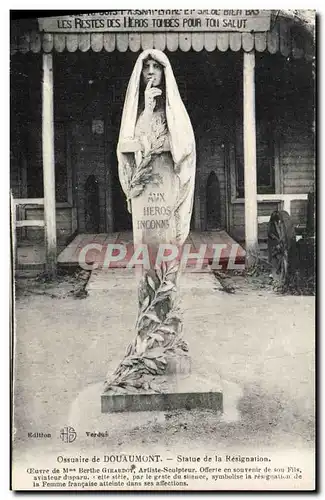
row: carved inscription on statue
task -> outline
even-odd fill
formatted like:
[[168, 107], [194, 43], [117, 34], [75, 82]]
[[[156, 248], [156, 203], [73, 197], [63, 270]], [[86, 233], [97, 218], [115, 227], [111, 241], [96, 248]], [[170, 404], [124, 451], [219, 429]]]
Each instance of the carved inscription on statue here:
[[166, 193], [162, 192], [151, 192], [148, 194], [147, 201], [148, 205], [143, 206], [142, 218], [139, 217], [137, 221], [137, 229], [150, 229], [154, 230], [158, 228], [161, 229], [168, 229], [170, 222], [170, 218], [172, 211], [172, 207], [167, 205], [165, 201]]

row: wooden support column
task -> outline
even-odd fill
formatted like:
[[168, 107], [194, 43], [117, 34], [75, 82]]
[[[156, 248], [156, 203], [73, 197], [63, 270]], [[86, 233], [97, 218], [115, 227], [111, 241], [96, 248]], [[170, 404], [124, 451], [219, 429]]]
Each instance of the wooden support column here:
[[13, 274], [13, 279], [15, 276], [15, 272], [18, 266], [17, 244], [16, 227], [16, 223], [17, 215], [16, 208], [17, 208], [11, 191], [10, 194], [10, 208], [11, 208], [10, 212], [11, 218], [10, 217], [11, 239], [11, 256], [12, 262], [11, 271]]
[[42, 146], [43, 168], [44, 204], [45, 237], [46, 257], [46, 269], [50, 278], [54, 278], [56, 274], [57, 254], [56, 229], [56, 211], [55, 188], [55, 169], [54, 146], [54, 121], [53, 98], [53, 65], [52, 54], [43, 54], [43, 70], [42, 93]]
[[258, 234], [257, 211], [257, 178], [256, 155], [256, 130], [255, 107], [255, 51], [247, 52], [244, 51], [243, 74], [243, 126], [244, 148], [244, 177], [245, 199], [245, 231], [246, 253], [246, 263], [249, 268], [255, 264], [258, 254]]

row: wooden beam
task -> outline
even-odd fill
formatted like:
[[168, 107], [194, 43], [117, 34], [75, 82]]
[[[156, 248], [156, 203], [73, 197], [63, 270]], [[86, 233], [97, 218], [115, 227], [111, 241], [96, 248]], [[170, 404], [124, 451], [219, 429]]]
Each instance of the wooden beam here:
[[15, 198], [14, 200], [13, 198], [13, 203], [16, 205], [43, 205], [44, 203], [44, 198]]
[[42, 227], [46, 224], [44, 224], [44, 220], [19, 220], [21, 221], [16, 221], [16, 227]]
[[255, 51], [243, 52], [243, 96], [244, 100], [243, 105], [243, 127], [244, 149], [244, 176], [245, 198], [245, 230], [246, 252], [246, 263], [249, 268], [256, 263], [258, 252], [258, 235], [257, 212], [257, 178], [256, 155], [256, 129], [255, 106]]
[[12, 268], [13, 278], [15, 275], [15, 273], [17, 266], [18, 261], [17, 256], [17, 247], [16, 226], [16, 215], [17, 207], [15, 203], [11, 192], [10, 194], [10, 203], [11, 211], [10, 215], [11, 215], [10, 221], [11, 235], [11, 250]]
[[43, 70], [42, 93], [42, 146], [43, 168], [44, 204], [45, 237], [46, 257], [46, 269], [50, 278], [54, 278], [56, 274], [57, 254], [56, 229], [56, 211], [55, 188], [55, 170], [54, 147], [54, 122], [53, 99], [53, 65], [52, 54], [43, 54]]
[[283, 210], [287, 212], [290, 216], [291, 214], [291, 200], [287, 198], [288, 199], [284, 199], [283, 204]]
[[270, 215], [266, 215], [268, 216], [258, 216], [258, 223], [260, 224], [264, 223], [268, 223], [270, 219]]
[[307, 200], [308, 198], [308, 193], [286, 194], [280, 193], [276, 193], [278, 194], [258, 194], [257, 196], [257, 200], [261, 202], [277, 201], [281, 201], [290, 200], [290, 201], [297, 200]]

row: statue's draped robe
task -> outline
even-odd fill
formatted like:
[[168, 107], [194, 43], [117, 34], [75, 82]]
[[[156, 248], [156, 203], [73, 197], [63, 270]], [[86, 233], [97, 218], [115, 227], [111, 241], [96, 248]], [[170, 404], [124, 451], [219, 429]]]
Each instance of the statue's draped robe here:
[[[181, 246], [186, 239], [189, 231], [193, 203], [195, 175], [195, 140], [191, 124], [187, 112], [181, 99], [172, 69], [166, 56], [163, 52], [156, 50], [146, 50], [139, 56], [130, 79], [127, 91], [123, 110], [117, 154], [119, 165], [119, 176], [122, 188], [127, 198], [132, 211], [134, 242], [154, 244], [163, 243], [173, 243]], [[149, 57], [154, 59], [162, 65], [164, 71], [166, 92], [165, 99], [165, 109], [156, 109], [153, 113], [149, 129], [144, 130], [143, 114], [138, 109], [140, 85], [143, 61]], [[130, 160], [130, 155], [126, 154], [123, 145], [128, 141], [139, 138], [142, 143], [154, 142], [157, 135], [168, 137], [170, 150], [153, 155], [150, 164], [153, 174], [160, 174], [160, 186], [150, 182], [138, 196], [130, 196], [130, 177], [135, 166], [140, 164], [144, 154], [139, 151], [133, 155], [133, 166]]]

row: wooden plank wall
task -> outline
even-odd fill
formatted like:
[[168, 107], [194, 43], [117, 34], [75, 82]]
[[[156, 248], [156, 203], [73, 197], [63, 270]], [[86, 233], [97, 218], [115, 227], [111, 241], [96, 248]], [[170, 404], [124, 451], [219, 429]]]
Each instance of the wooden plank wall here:
[[207, 217], [206, 210], [206, 191], [209, 174], [213, 171], [216, 175], [219, 181], [221, 198], [220, 202], [221, 206], [221, 223], [224, 228], [226, 225], [226, 189], [225, 166], [225, 154], [224, 145], [218, 136], [217, 138], [215, 131], [221, 129], [221, 124], [217, 122], [217, 118], [210, 124], [205, 124], [208, 131], [197, 135], [197, 140], [196, 144], [197, 154], [196, 187], [195, 195], [196, 201], [196, 210], [200, 211], [196, 216], [196, 221], [199, 221], [200, 226], [194, 228], [198, 230], [206, 230]]
[[[315, 182], [315, 167], [314, 146], [312, 133], [301, 126], [293, 122], [291, 128], [283, 134], [280, 144], [280, 156], [279, 160], [282, 180], [282, 192], [285, 194], [294, 194], [307, 193], [312, 190]], [[240, 241], [244, 241], [245, 237], [244, 220], [244, 203], [237, 203], [231, 205], [231, 228], [230, 232], [233, 237]], [[291, 208], [291, 215], [295, 225], [299, 224], [304, 225], [306, 221], [306, 215], [307, 201], [292, 201]], [[258, 203], [258, 216], [269, 215], [280, 206], [276, 203]], [[266, 239], [267, 224], [259, 225], [259, 239]]]
[[[282, 140], [280, 155], [280, 164], [282, 165], [283, 185], [283, 193], [288, 194], [308, 193], [313, 189], [315, 182], [315, 167], [314, 140], [310, 131], [306, 131], [297, 126], [291, 128], [291, 133], [286, 135]], [[303, 201], [293, 201], [291, 207], [291, 214], [295, 224], [304, 224], [306, 219], [306, 214], [307, 202]]]
[[281, 153], [281, 161], [283, 168], [283, 183], [284, 193], [290, 194], [295, 193], [304, 193], [309, 191], [313, 186], [315, 178], [315, 163], [313, 153], [312, 138], [304, 137], [300, 136], [300, 140], [296, 141], [294, 137], [286, 139], [284, 142]]
[[104, 134], [97, 134], [92, 131], [92, 123], [90, 119], [89, 121], [85, 122], [74, 123], [73, 130], [72, 148], [73, 152], [72, 163], [72, 167], [75, 171], [76, 179], [76, 190], [78, 222], [78, 226], [79, 232], [85, 232], [85, 184], [89, 175], [94, 175], [98, 181], [99, 191], [100, 232], [106, 232], [105, 222], [106, 218], [106, 178], [105, 147]]

